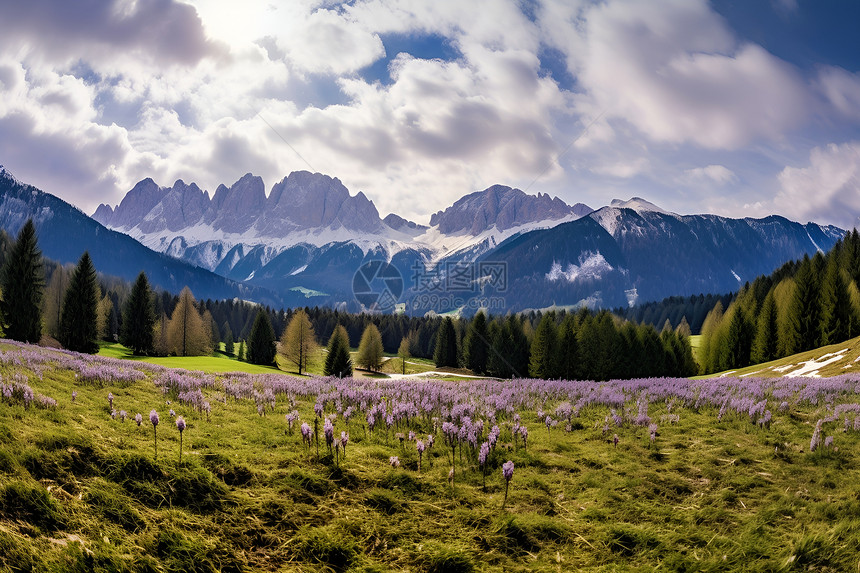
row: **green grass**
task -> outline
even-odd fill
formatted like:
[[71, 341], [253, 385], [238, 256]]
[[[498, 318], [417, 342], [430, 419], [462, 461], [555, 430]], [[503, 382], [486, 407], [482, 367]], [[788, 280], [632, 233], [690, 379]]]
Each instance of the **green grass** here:
[[[725, 375], [738, 376], [775, 377], [805, 374], [800, 370], [805, 368], [805, 364], [812, 360], [822, 366], [809, 365], [805, 375], [813, 373], [823, 377], [837, 376], [844, 374], [852, 374], [860, 372], [860, 336], [844, 342], [800, 353], [772, 361], [735, 370], [698, 377], [703, 378]], [[828, 364], [822, 364], [831, 359]]]
[[234, 357], [229, 357], [225, 354], [219, 353], [208, 356], [184, 357], [145, 357], [135, 356], [125, 347], [118, 343], [101, 343], [98, 355], [103, 356], [144, 362], [164, 366], [170, 368], [181, 368], [209, 373], [243, 372], [252, 374], [273, 373], [281, 372], [281, 369], [256, 365], [240, 361]]
[[[213, 406], [210, 419], [162, 394], [151, 380], [104, 386], [79, 383], [70, 371], [5, 359], [0, 362], [0, 379], [6, 384], [23, 374], [36, 393], [55, 397], [57, 409], [25, 408], [0, 401], [0, 571], [547, 571], [850, 571], [858, 567], [860, 524], [860, 433], [834, 430], [838, 449], [806, 453], [815, 420], [825, 414], [824, 406], [803, 406], [776, 413], [770, 429], [756, 427], [743, 417], [731, 414], [718, 423], [714, 409], [674, 408], [678, 423], [662, 423], [655, 445], [649, 442], [647, 429], [628, 426], [611, 429], [621, 437], [616, 449], [600, 431], [607, 408], [586, 407], [570, 433], [559, 427], [548, 432], [532, 410], [519, 411], [530, 431], [528, 450], [513, 444], [505, 422], [498, 451], [491, 459], [485, 487], [474, 462], [457, 460], [453, 487], [449, 484], [450, 454], [438, 434], [436, 446], [425, 454], [419, 475], [415, 450], [380, 432], [368, 437], [358, 416], [352, 421], [346, 458], [336, 465], [322, 442], [320, 456], [303, 446], [299, 432], [287, 433], [284, 415], [296, 407], [304, 421], [313, 422], [313, 400], [298, 400], [294, 406], [279, 395], [275, 412], [261, 418], [252, 400], [224, 402], [220, 385], [203, 391]], [[144, 426], [110, 419], [107, 392], [114, 394], [114, 408], [145, 415]], [[500, 510], [505, 490], [499, 466], [508, 458], [517, 464], [505, 511]], [[178, 464], [179, 435], [167, 411], [172, 407], [187, 420], [182, 465]], [[152, 408], [159, 410], [158, 457], [155, 461], [153, 429], [146, 418]], [[668, 406], [656, 401], [648, 412], [658, 423]], [[387, 462], [390, 455], [399, 455], [402, 467], [393, 470]], [[425, 434], [433, 428], [419, 420], [415, 429]], [[200, 369], [191, 359], [181, 359], [187, 369]], [[346, 429], [340, 417], [336, 429]]]

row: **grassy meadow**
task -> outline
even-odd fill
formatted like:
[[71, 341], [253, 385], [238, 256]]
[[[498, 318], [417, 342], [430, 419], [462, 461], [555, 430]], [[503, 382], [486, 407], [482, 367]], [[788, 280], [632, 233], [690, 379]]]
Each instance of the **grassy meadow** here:
[[[716, 381], [651, 382], [566, 385], [549, 381], [479, 382], [302, 379], [288, 376], [206, 374], [166, 370], [162, 365], [72, 356], [51, 350], [0, 343], [0, 383], [11, 390], [0, 398], [0, 571], [550, 571], [856, 571], [860, 565], [860, 399], [856, 383]], [[498, 439], [482, 471], [467, 438], [447, 440], [443, 424], [450, 419], [466, 427], [483, 419], [480, 442], [498, 425]], [[388, 428], [379, 419], [370, 431], [367, 416], [375, 401], [408, 414]], [[334, 435], [349, 434], [345, 451], [326, 446], [322, 417], [333, 418]], [[509, 459], [516, 465], [507, 494], [501, 466]], [[409, 415], [405, 405], [410, 396], [429, 410]], [[202, 371], [217, 357], [178, 363]], [[299, 426], [316, 422], [315, 436], [305, 443]], [[181, 441], [171, 410], [188, 422]], [[808, 451], [817, 426], [822, 444]], [[31, 401], [19, 396], [24, 384], [34, 392]], [[417, 439], [427, 446], [418, 468]], [[154, 408], [161, 419], [154, 429], [148, 414]], [[286, 415], [299, 412], [290, 429]], [[528, 429], [525, 444], [517, 425]], [[744, 384], [760, 389], [748, 394]]]

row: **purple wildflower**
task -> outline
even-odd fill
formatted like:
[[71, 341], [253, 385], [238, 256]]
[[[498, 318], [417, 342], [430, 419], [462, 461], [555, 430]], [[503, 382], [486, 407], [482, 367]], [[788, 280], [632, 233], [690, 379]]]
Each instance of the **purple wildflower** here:
[[113, 402], [114, 398], [113, 394], [109, 392], [108, 397], [109, 405], [109, 407], [112, 411], [113, 407]]
[[832, 436], [827, 436], [824, 441], [824, 446], [825, 448], [829, 448], [833, 447], [834, 439], [835, 438], [831, 435]]
[[143, 418], [141, 413], [137, 413], [134, 418], [135, 422], [136, 422], [138, 427], [140, 427], [142, 423]]
[[150, 413], [149, 417], [153, 427], [154, 433], [154, 452], [155, 450], [154, 458], [157, 462], [157, 426], [159, 422], [159, 416], [157, 412], [153, 409]]
[[392, 468], [397, 468], [400, 466], [400, 462], [398, 456], [390, 456], [389, 461], [390, 464]]
[[505, 494], [503, 502], [502, 509], [505, 507], [508, 495], [509, 485], [514, 473], [514, 461], [508, 460], [503, 464], [502, 469], [503, 476], [505, 480]]
[[181, 415], [176, 420], [176, 426], [180, 434], [179, 462], [181, 465], [182, 452], [183, 434], [186, 427], [186, 423]]
[[78, 394], [77, 391], [72, 391], [71, 398], [73, 403], [75, 402]]
[[619, 442], [619, 438], [617, 434], [614, 434], [613, 439], [613, 444], [617, 449], [617, 445]]
[[121, 410], [119, 413], [120, 418], [123, 423], [125, 421], [127, 417], [127, 413], [125, 410]]
[[330, 419], [326, 416], [324, 423], [324, 427], [323, 429], [326, 443], [331, 451], [334, 438], [334, 428], [332, 423]]

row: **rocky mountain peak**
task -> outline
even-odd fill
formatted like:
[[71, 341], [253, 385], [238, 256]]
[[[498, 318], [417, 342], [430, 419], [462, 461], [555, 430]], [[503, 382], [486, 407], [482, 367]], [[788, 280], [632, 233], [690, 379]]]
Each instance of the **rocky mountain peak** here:
[[440, 231], [447, 234], [464, 232], [471, 235], [477, 235], [494, 226], [501, 231], [525, 224], [547, 220], [556, 220], [571, 216], [582, 216], [592, 211], [586, 205], [580, 204], [571, 207], [559, 198], [551, 198], [548, 194], [529, 195], [521, 190], [501, 185], [495, 185], [485, 189], [465, 196], [443, 211], [439, 211], [432, 216], [430, 222], [432, 226], [438, 226]]

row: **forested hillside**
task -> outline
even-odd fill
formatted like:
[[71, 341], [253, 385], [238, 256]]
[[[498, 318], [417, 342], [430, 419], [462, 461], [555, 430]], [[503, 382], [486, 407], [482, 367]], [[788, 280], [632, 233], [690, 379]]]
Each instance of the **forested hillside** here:
[[741, 290], [735, 300], [726, 308], [719, 301], [703, 323], [700, 356], [702, 373], [707, 373], [745, 367], [843, 341], [860, 334], [860, 237], [856, 229], [841, 240], [826, 254], [819, 252], [812, 257], [805, 256], [802, 260], [787, 263], [769, 276], [761, 276]]

